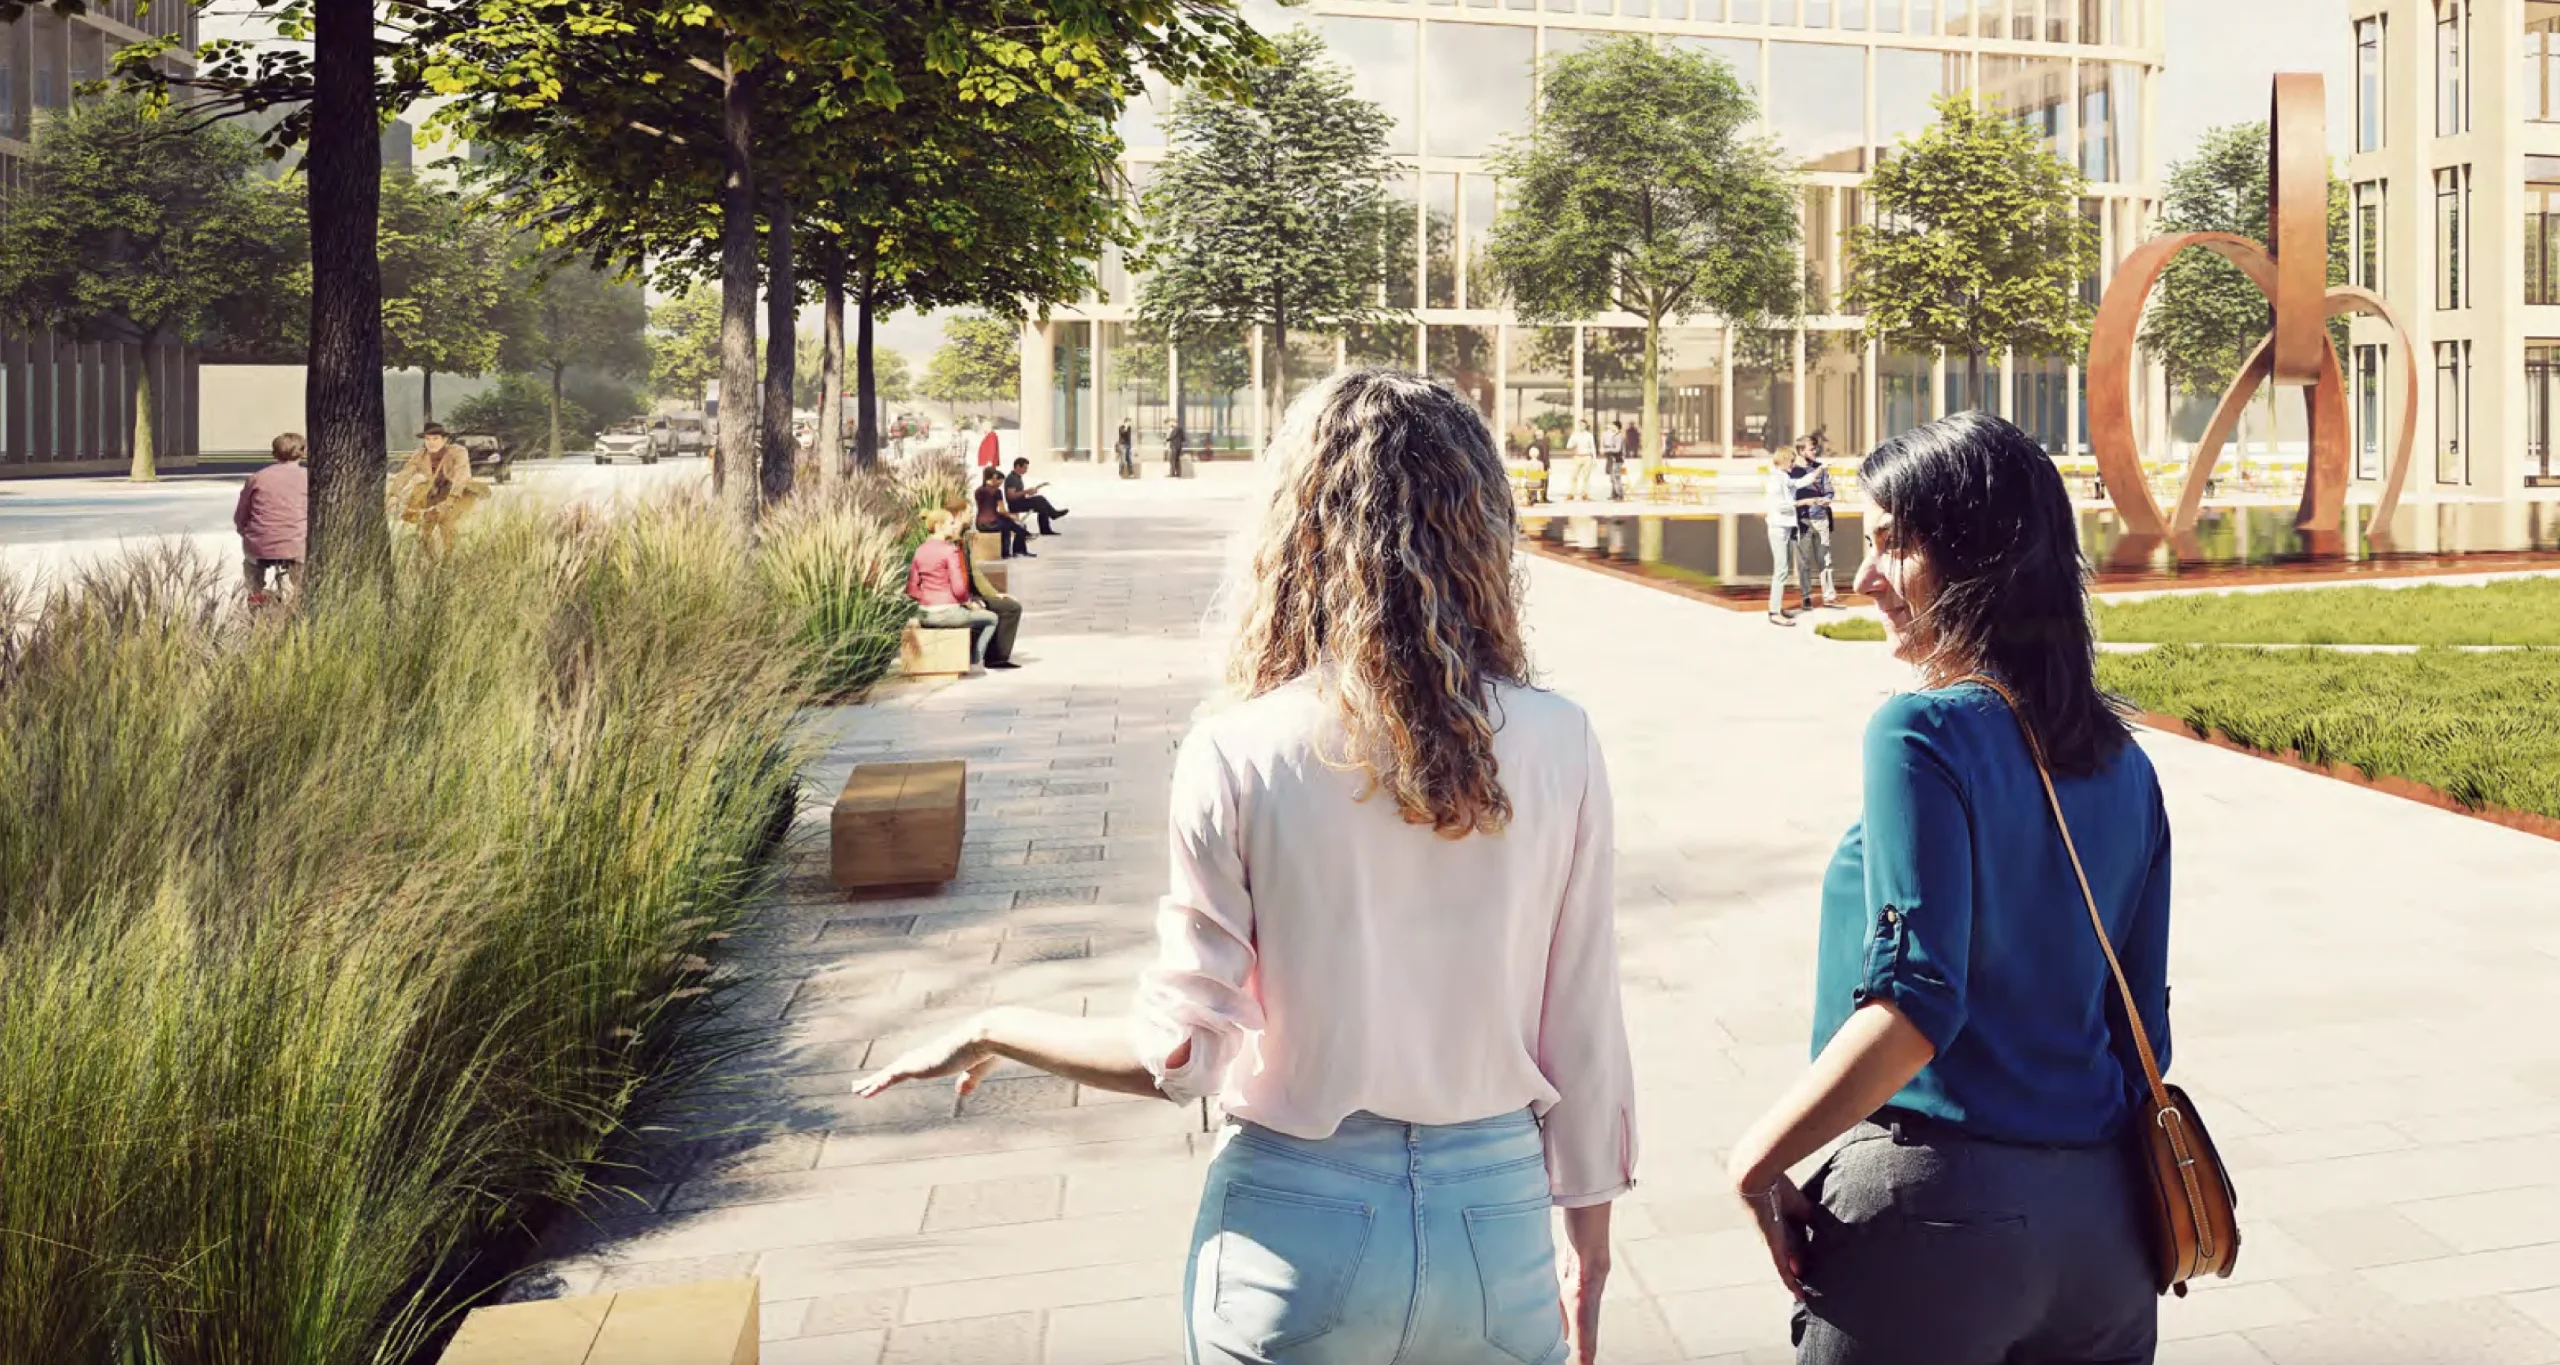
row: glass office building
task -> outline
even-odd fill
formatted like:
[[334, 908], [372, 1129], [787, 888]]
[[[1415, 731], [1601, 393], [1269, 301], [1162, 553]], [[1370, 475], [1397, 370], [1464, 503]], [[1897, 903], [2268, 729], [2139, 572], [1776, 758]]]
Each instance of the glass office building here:
[[[1934, 120], [1933, 98], [1959, 94], [2015, 113], [2090, 180], [2081, 211], [2099, 227], [2108, 266], [2142, 239], [2159, 190], [2150, 103], [2161, 65], [2159, 0], [1319, 0], [1295, 9], [1249, 4], [1258, 24], [1312, 27], [1394, 122], [1395, 192], [1412, 210], [1409, 262], [1383, 289], [1397, 320], [1342, 336], [1292, 336], [1291, 383], [1302, 387], [1334, 363], [1384, 362], [1427, 370], [1470, 394], [1516, 449], [1533, 427], [1576, 413], [1599, 425], [1640, 411], [1641, 320], [1605, 312], [1562, 327], [1522, 325], [1490, 286], [1480, 259], [1503, 194], [1484, 161], [1503, 139], [1530, 129], [1541, 62], [1617, 34], [1636, 34], [1719, 57], [1761, 96], [1764, 130], [1799, 163], [1807, 298], [1802, 325], [1774, 331], [1730, 328], [1707, 316], [1667, 327], [1660, 362], [1663, 428], [1682, 457], [1748, 452], [1818, 429], [1847, 451], [1947, 410], [1964, 386], [1939, 357], [1870, 346], [1841, 299], [1846, 231], [1867, 212], [1864, 180], [1881, 155]], [[1098, 296], [1024, 330], [1022, 404], [1026, 448], [1069, 459], [1107, 450], [1124, 419], [1150, 453], [1177, 412], [1191, 441], [1242, 454], [1265, 438], [1261, 348], [1252, 337], [1177, 348], [1144, 344], [1132, 321], [1138, 282], [1117, 258], [1103, 261]], [[2077, 365], [2050, 359], [2001, 357], [1994, 392], [2003, 412], [2058, 451], [2082, 448], [2085, 404]], [[1153, 89], [1124, 120], [1129, 180], [1142, 187], [1163, 155], [1169, 92]], [[2094, 300], [2108, 267], [2084, 286]]]
[[[43, 333], [17, 334], [0, 325], [0, 477], [37, 472], [121, 471], [130, 462], [132, 396], [147, 366], [158, 402], [156, 447], [162, 468], [190, 463], [196, 451], [197, 362], [191, 348], [90, 342]], [[85, 14], [65, 18], [41, 6], [0, 27], [0, 214], [7, 213], [40, 115], [68, 104], [82, 85], [107, 77], [113, 52], [129, 44], [174, 34], [192, 51], [197, 33], [193, 4], [157, 2], [144, 14], [135, 0], [94, 0]]]

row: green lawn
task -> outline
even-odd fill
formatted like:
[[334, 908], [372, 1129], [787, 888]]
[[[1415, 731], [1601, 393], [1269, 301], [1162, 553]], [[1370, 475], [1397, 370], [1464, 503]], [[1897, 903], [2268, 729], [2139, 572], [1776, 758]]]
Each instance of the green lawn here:
[[1869, 617], [1853, 616], [1816, 625], [1816, 634], [1827, 639], [1846, 641], [1868, 642], [1885, 640], [1885, 631], [1881, 621]]
[[2272, 753], [2296, 753], [2313, 762], [2344, 762], [2374, 776], [2401, 776], [2435, 788], [2466, 805], [2503, 807], [2560, 818], [2560, 652], [2349, 654], [2325, 650], [2253, 650], [2166, 645], [2145, 653], [2101, 655], [2100, 684], [2144, 708]]
[[2532, 578], [2469, 586], [2322, 588], [2272, 592], [2178, 595], [2131, 602], [2098, 602], [2096, 614], [2100, 637], [2108, 641], [2218, 644], [2560, 645], [2560, 578]]

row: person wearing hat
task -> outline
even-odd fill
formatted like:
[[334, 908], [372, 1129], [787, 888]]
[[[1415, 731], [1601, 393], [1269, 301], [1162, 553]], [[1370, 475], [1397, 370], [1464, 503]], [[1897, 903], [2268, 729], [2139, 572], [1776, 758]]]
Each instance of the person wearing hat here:
[[419, 528], [422, 543], [432, 556], [450, 548], [454, 526], [472, 503], [487, 495], [487, 488], [472, 478], [467, 449], [451, 441], [441, 424], [429, 423], [422, 429], [420, 446], [406, 457], [386, 489], [391, 517]]

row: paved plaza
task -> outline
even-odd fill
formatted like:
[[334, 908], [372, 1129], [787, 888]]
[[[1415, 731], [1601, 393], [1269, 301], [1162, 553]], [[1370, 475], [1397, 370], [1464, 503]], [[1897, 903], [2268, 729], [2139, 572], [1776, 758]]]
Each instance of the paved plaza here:
[[[1205, 619], [1251, 499], [1242, 470], [1187, 483], [1073, 482], [1068, 534], [1013, 570], [1027, 612], [1020, 673], [885, 689], [872, 705], [830, 712], [790, 875], [745, 961], [758, 973], [740, 1003], [780, 1031], [738, 1070], [721, 1112], [748, 1125], [566, 1239], [545, 1283], [559, 1293], [747, 1273], [762, 1277], [768, 1365], [1174, 1362], [1182, 1260], [1208, 1141], [1199, 1110], [1094, 1093], [1037, 1074], [1003, 1076], [959, 1108], [936, 1086], [859, 1103], [844, 1092], [866, 1063], [982, 1004], [1012, 1001], [1104, 1015], [1124, 1009], [1164, 880], [1164, 796], [1173, 748], [1217, 671]], [[2177, 1072], [2212, 1118], [2243, 1195], [2244, 1274], [2164, 1306], [2165, 1361], [2194, 1365], [2528, 1365], [2560, 1361], [2560, 1042], [2540, 1016], [2560, 966], [2560, 846], [2181, 739], [2148, 736], [2175, 819], [2179, 888], [2174, 957]], [[1530, 563], [1536, 653], [1547, 680], [1591, 708], [1608, 748], [1619, 808], [1621, 938], [1642, 1099], [1641, 1187], [1624, 1204], [1604, 1360], [1788, 1360], [1785, 1298], [1719, 1181], [1725, 1144], [1804, 1064], [1817, 876], [1857, 805], [1861, 723], [1902, 674], [1876, 646], [1841, 644], [1551, 561]], [[856, 761], [965, 757], [972, 807], [962, 875], [931, 896], [848, 901], [823, 884], [823, 801]]]

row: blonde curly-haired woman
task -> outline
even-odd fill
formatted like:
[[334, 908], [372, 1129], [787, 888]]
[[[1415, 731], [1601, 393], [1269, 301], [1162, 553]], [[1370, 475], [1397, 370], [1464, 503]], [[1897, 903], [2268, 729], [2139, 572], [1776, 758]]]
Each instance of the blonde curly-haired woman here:
[[[1227, 1117], [1195, 1226], [1185, 1298], [1194, 1362], [1540, 1365], [1595, 1359], [1612, 1201], [1632, 1187], [1636, 1131], [1613, 926], [1613, 810], [1599, 746], [1580, 707], [1532, 686], [1521, 630], [1510, 486], [1494, 437], [1474, 408], [1446, 384], [1364, 369], [1338, 375], [1296, 403], [1274, 444], [1280, 487], [1261, 531], [1228, 678], [1237, 703], [1199, 722], [1182, 746], [1173, 781], [1171, 886], [1159, 909], [1160, 958], [1142, 978], [1132, 1019], [1101, 1022], [999, 1008], [903, 1056], [856, 1087], [865, 1096], [907, 1080], [954, 1076], [963, 1092], [1008, 1057], [1098, 1087], [1185, 1101], [1214, 1095]], [[1560, 1282], [1551, 1210], [1562, 1207], [1567, 1246]]]

